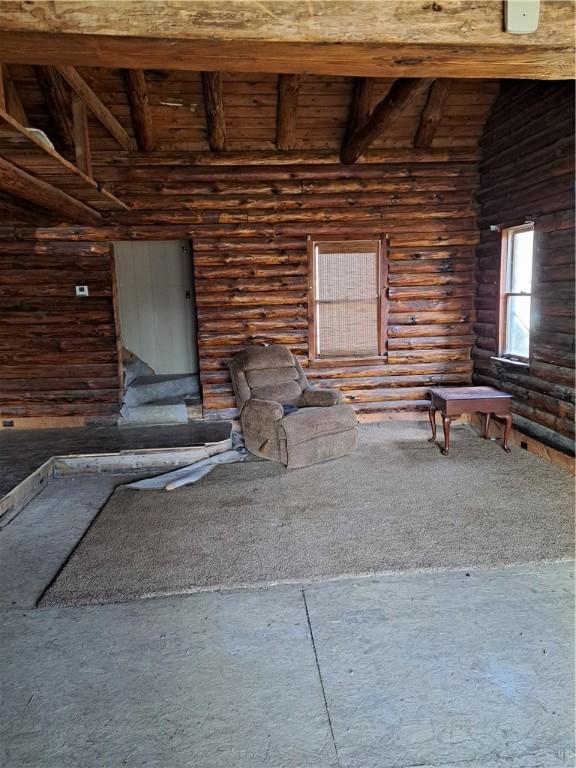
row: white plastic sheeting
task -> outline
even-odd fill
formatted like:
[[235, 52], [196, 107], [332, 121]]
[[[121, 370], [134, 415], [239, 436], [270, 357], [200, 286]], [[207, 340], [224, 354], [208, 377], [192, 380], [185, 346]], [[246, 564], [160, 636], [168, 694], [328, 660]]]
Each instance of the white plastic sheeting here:
[[199, 461], [194, 464], [157, 476], [137, 481], [126, 485], [125, 487], [141, 490], [159, 489], [172, 490], [185, 485], [193, 484], [212, 471], [217, 464], [231, 463], [243, 460], [247, 454], [236, 450], [230, 450]]

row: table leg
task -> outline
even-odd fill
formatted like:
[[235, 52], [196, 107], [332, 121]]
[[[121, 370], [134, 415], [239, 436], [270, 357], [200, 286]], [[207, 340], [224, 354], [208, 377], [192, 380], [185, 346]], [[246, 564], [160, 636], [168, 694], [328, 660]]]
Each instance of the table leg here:
[[510, 447], [509, 449], [508, 443], [512, 428], [512, 417], [509, 413], [508, 415], [504, 416], [505, 422], [505, 426], [503, 443], [503, 447], [506, 452], [510, 452]]
[[442, 455], [448, 455], [450, 446], [450, 427], [452, 419], [449, 416], [443, 415], [442, 422], [443, 420], [444, 443], [444, 447], [441, 451]]
[[436, 438], [436, 417], [435, 419], [436, 413], [436, 407], [430, 405], [429, 412], [429, 417], [432, 430], [432, 437], [427, 441], [431, 442], [435, 442]]
[[489, 430], [491, 419], [491, 413], [486, 413], [484, 417], [484, 437], [485, 439], [489, 439]]

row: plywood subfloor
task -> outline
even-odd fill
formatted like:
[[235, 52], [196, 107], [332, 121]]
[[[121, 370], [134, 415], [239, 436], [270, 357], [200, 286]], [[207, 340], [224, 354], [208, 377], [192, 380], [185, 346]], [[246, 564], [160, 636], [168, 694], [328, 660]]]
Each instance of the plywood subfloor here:
[[158, 448], [190, 447], [227, 439], [230, 435], [231, 425], [228, 421], [214, 422], [197, 421], [183, 425], [121, 428], [115, 427], [93, 427], [62, 429], [0, 431], [0, 498], [52, 456], [91, 453], [114, 453], [119, 451]]

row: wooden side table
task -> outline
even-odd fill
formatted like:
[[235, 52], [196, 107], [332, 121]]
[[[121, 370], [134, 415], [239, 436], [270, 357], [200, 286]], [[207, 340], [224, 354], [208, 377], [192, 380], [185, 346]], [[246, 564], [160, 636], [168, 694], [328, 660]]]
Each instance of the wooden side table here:
[[429, 390], [431, 400], [429, 412], [429, 416], [432, 429], [432, 437], [428, 440], [435, 443], [436, 437], [436, 411], [440, 410], [442, 417], [444, 437], [444, 447], [441, 451], [442, 455], [448, 455], [450, 446], [450, 426], [453, 418], [464, 414], [477, 412], [485, 414], [484, 423], [484, 438], [488, 440], [488, 433], [491, 417], [495, 416], [504, 420], [505, 424], [503, 447], [506, 452], [510, 452], [508, 442], [512, 426], [512, 417], [510, 413], [510, 407], [512, 396], [491, 387], [483, 386], [472, 386], [468, 387], [436, 388]]

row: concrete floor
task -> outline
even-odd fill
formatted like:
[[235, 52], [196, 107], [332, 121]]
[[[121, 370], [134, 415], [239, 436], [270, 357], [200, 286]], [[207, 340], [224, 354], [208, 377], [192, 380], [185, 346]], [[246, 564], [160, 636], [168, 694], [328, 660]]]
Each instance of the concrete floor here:
[[35, 609], [35, 603], [114, 486], [125, 477], [57, 478], [0, 533], [0, 666], [3, 702], [0, 711], [0, 765], [4, 768], [117, 768], [255, 768], [568, 768], [573, 766], [574, 664], [573, 563], [559, 563], [488, 570], [430, 572], [254, 591], [214, 593], [81, 608]]

